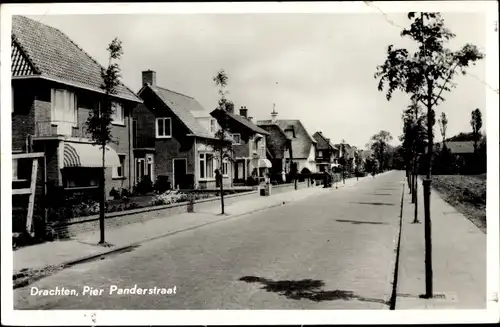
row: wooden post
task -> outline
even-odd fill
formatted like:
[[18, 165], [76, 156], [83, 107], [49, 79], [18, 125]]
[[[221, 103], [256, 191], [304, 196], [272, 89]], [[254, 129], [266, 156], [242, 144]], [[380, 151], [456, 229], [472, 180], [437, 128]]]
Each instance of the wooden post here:
[[31, 192], [29, 196], [28, 209], [26, 224], [26, 229], [29, 234], [33, 237], [34, 236], [33, 225], [33, 217], [34, 205], [36, 190], [36, 181], [38, 169], [38, 159], [33, 157], [32, 166], [31, 182], [30, 186]]

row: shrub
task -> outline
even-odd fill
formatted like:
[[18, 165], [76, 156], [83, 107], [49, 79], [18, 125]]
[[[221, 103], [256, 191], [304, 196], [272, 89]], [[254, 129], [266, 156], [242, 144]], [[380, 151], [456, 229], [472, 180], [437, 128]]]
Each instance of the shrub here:
[[187, 195], [182, 193], [178, 191], [167, 191], [167, 192], [157, 195], [150, 201], [150, 204], [154, 206], [159, 205], [166, 205], [174, 203], [186, 201], [187, 199]]
[[110, 192], [109, 195], [113, 197], [115, 199], [120, 199], [120, 195], [119, 191], [118, 191], [113, 187]]
[[160, 176], [158, 176], [154, 186], [155, 191], [156, 191], [161, 194], [171, 189], [171, 184], [169, 180], [168, 176], [162, 175]]
[[152, 191], [153, 189], [153, 184], [149, 176], [147, 174], [145, 177], [144, 175], [140, 182], [136, 185], [135, 189], [137, 194], [142, 194], [140, 195], [146, 194]]

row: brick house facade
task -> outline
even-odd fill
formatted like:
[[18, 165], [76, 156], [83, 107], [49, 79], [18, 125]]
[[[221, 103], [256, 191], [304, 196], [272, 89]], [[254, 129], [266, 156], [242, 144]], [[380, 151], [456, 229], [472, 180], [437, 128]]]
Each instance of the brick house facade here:
[[[105, 95], [100, 86], [102, 82], [101, 66], [63, 33], [59, 30], [22, 16], [13, 16], [12, 31], [12, 80], [12, 149], [13, 153], [34, 152], [45, 152], [46, 167], [42, 167], [46, 172], [47, 184], [62, 187], [68, 191], [94, 189], [98, 187], [99, 169], [102, 165], [102, 153], [97, 146], [92, 145], [85, 124], [91, 109], [104, 103]], [[111, 133], [116, 142], [110, 144], [106, 150], [106, 194], [112, 189], [131, 188], [133, 179], [130, 169], [132, 147], [130, 142], [131, 136], [130, 114], [133, 109], [141, 100], [124, 85], [120, 84], [113, 99], [115, 109]], [[13, 180], [18, 179], [17, 163], [13, 163]]]
[[218, 128], [216, 120], [192, 97], [160, 87], [156, 83], [156, 75], [154, 71], [149, 70], [142, 73], [143, 86], [138, 93], [145, 103], [134, 110], [133, 116], [134, 162], [136, 174], [136, 181], [146, 175], [150, 175], [151, 180], [166, 179], [171, 184], [172, 188], [187, 189], [195, 188], [212, 189], [216, 187], [214, 169], [220, 169], [223, 173], [223, 182], [226, 187], [230, 186], [232, 176], [229, 162], [225, 160], [221, 164], [214, 146], [218, 141], [215, 137], [215, 132]]
[[317, 172], [316, 163], [316, 141], [308, 132], [300, 120], [292, 119], [277, 119], [277, 112], [273, 111], [271, 114], [272, 118], [271, 120], [261, 120], [257, 122], [257, 126], [276, 125], [280, 127], [291, 141], [291, 147], [292, 151], [285, 152], [286, 164], [291, 168], [291, 163], [293, 162], [299, 172]]
[[337, 164], [339, 156], [339, 150], [336, 146], [331, 143], [330, 139], [325, 136], [321, 131], [314, 133], [313, 138], [317, 141], [316, 152], [316, 159], [317, 171], [322, 172], [326, 170], [330, 170], [332, 164]]
[[234, 183], [241, 184], [251, 184], [264, 180], [272, 166], [271, 161], [266, 157], [268, 132], [254, 124], [248, 116], [248, 109], [245, 107], [241, 107], [239, 115], [227, 112], [217, 109], [210, 114], [220, 122], [224, 121], [228, 131], [232, 135], [233, 143], [232, 149], [233, 153], [233, 162], [232, 167], [234, 175]]

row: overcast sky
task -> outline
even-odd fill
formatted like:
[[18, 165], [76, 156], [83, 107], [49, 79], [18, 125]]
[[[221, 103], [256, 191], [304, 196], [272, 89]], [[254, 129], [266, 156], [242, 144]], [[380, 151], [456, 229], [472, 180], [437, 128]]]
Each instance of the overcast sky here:
[[[29, 16], [63, 31], [81, 47], [101, 63], [107, 63], [106, 47], [115, 36], [123, 41], [124, 55], [120, 63], [122, 70], [123, 82], [137, 92], [141, 86], [141, 71], [149, 69], [157, 71], [157, 85], [195, 97], [208, 110], [215, 108], [218, 95], [212, 79], [219, 69], [224, 68], [229, 77], [229, 97], [237, 107], [246, 106], [249, 110], [249, 115], [258, 119], [269, 119], [274, 102], [280, 118], [300, 119], [311, 134], [320, 130], [338, 144], [343, 138], [349, 143], [363, 148], [372, 135], [383, 129], [392, 133], [396, 141], [401, 132], [401, 112], [409, 103], [407, 96], [397, 93], [389, 103], [383, 93], [377, 90], [378, 81], [373, 77], [377, 65], [384, 63], [387, 45], [404, 46], [411, 44], [400, 37], [401, 28], [393, 25], [381, 14], [265, 14], [189, 15], [127, 15]], [[457, 88], [445, 95], [446, 102], [437, 108], [437, 116], [443, 111], [447, 113], [449, 122], [448, 136], [470, 131], [470, 111], [479, 107], [484, 115], [486, 111], [485, 87], [478, 79], [485, 80], [485, 61], [469, 70], [477, 77], [461, 76], [456, 77]], [[458, 36], [449, 44], [452, 51], [470, 41], [485, 51], [485, 14], [450, 13], [443, 15], [446, 25]], [[407, 14], [388, 14], [387, 18], [399, 26], [408, 27]]]

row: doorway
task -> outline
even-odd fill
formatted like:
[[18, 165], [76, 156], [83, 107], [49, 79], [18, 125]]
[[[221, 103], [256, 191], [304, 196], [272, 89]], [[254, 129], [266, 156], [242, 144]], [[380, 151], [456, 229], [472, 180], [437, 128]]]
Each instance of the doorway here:
[[184, 187], [186, 183], [187, 167], [187, 159], [173, 159], [173, 187], [176, 188], [182, 188]]

